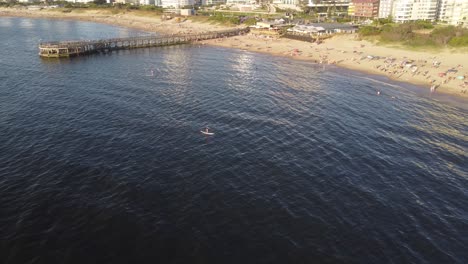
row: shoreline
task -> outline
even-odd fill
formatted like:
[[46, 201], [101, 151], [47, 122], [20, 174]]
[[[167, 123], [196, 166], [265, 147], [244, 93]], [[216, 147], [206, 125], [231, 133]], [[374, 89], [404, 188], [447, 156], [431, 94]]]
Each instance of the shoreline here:
[[[449, 50], [444, 50], [437, 53], [426, 51], [412, 51], [376, 45], [368, 41], [355, 39], [357, 35], [353, 34], [335, 36], [319, 44], [261, 35], [250, 34], [222, 39], [215, 39], [200, 42], [207, 45], [231, 48], [313, 62], [320, 64], [328, 64], [375, 75], [384, 76], [393, 81], [408, 83], [427, 88], [428, 94], [436, 94], [440, 93], [468, 100], [468, 56], [462, 52], [453, 52]], [[180, 22], [172, 20], [164, 21], [153, 14], [143, 11], [124, 11], [114, 14], [109, 9], [97, 10], [82, 10], [66, 13], [54, 9], [38, 10], [0, 8], [0, 17], [20, 17], [73, 20], [93, 22], [125, 27], [148, 32], [167, 34], [190, 33], [212, 31], [233, 28], [190, 20], [190, 17]], [[465, 76], [464, 80], [457, 79], [460, 76]], [[432, 92], [431, 86], [437, 87]]]
[[[445, 94], [461, 98], [468, 99], [468, 92], [460, 93], [467, 90], [468, 86], [460, 87], [467, 79], [463, 80], [456, 79], [457, 76], [464, 76], [468, 78], [467, 54], [444, 52], [435, 54], [423, 52], [408, 51], [385, 47], [380, 47], [366, 41], [355, 40], [353, 36], [347, 35], [336, 36], [319, 44], [283, 39], [263, 39], [264, 43], [254, 39], [263, 37], [249, 35], [240, 37], [234, 37], [240, 44], [235, 43], [235, 40], [212, 40], [204, 42], [212, 45], [245, 50], [294, 59], [314, 62], [319, 64], [332, 65], [361, 72], [385, 77], [392, 81], [408, 83], [427, 89], [428, 94]], [[400, 65], [401, 62], [411, 57], [414, 61], [411, 65], [417, 65], [417, 69], [414, 73], [410, 67]], [[442, 77], [437, 76], [441, 72], [445, 72], [450, 69], [456, 69], [458, 73], [449, 73]], [[440, 64], [437, 68], [432, 66], [432, 60], [437, 60]], [[431, 85], [436, 85], [437, 89], [431, 93]], [[366, 56], [381, 57], [380, 59], [370, 59]], [[385, 57], [394, 59], [385, 62]], [[401, 56], [391, 56], [399, 52]], [[431, 60], [425, 58], [431, 57]], [[442, 65], [441, 60], [445, 62]]]

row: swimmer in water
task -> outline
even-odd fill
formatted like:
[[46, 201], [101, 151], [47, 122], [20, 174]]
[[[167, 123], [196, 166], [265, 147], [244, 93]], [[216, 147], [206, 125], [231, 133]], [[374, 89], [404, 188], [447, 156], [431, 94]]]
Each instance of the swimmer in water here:
[[380, 95], [381, 93], [379, 89], [377, 92], [377, 95]]

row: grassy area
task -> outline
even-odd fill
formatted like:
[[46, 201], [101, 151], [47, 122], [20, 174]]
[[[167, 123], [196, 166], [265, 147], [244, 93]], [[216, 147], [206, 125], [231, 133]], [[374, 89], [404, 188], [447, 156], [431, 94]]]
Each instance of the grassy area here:
[[249, 17], [255, 17], [271, 19], [272, 18], [276, 18], [280, 16], [277, 14], [270, 14], [262, 12], [250, 12], [234, 11], [222, 10], [210, 11], [204, 10], [200, 10], [196, 12], [198, 13], [197, 14], [204, 16], [216, 16], [222, 14], [226, 16], [230, 16]]
[[209, 17], [208, 20], [208, 21], [219, 24], [226, 25], [239, 25], [240, 23], [240, 18], [239, 16], [225, 15], [217, 13], [218, 14]]
[[359, 32], [360, 36], [367, 39], [371, 38], [376, 39], [383, 43], [398, 43], [408, 47], [415, 47], [433, 48], [435, 49], [445, 47], [468, 47], [468, 29], [459, 27], [449, 26], [438, 26], [434, 27], [431, 23], [423, 21], [416, 21], [416, 22], [400, 24], [386, 23], [383, 25], [375, 26], [366, 26], [361, 28]]
[[254, 25], [261, 19], [272, 19], [278, 16], [274, 15], [262, 13], [249, 12], [229, 11], [198, 11], [198, 16], [192, 17], [194, 21], [204, 20], [213, 23], [230, 26], [234, 25], [238, 25], [242, 24], [247, 26]]

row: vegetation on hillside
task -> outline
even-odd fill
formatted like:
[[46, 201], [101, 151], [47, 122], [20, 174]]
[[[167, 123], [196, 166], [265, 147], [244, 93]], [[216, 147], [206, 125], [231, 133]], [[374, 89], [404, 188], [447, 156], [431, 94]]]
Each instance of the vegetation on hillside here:
[[221, 24], [227, 24], [236, 25], [240, 24], [240, 18], [239, 16], [229, 15], [225, 15], [220, 13], [216, 13], [216, 14], [209, 17], [209, 21]]
[[419, 46], [442, 47], [448, 46], [457, 47], [468, 47], [468, 29], [466, 28], [451, 26], [443, 26], [435, 27], [430, 22], [422, 21], [417, 21], [415, 22], [399, 24], [387, 23], [380, 23], [381, 26], [367, 26], [360, 28], [359, 33], [361, 37], [366, 37], [373, 36], [385, 43], [401, 43], [410, 46]]

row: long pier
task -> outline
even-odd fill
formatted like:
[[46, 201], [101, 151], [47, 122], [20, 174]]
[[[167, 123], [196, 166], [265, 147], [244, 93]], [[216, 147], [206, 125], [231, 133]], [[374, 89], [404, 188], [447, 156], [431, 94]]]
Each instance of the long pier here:
[[165, 35], [149, 36], [136, 37], [118, 38], [97, 40], [81, 41], [71, 41], [49, 42], [40, 43], [39, 48], [39, 56], [44, 57], [51, 57], [55, 58], [76, 56], [99, 52], [105, 52], [122, 49], [127, 49], [162, 46], [182, 44], [198, 41], [218, 38], [229, 37], [243, 34], [248, 32], [250, 28], [244, 28], [240, 29], [236, 29], [192, 34]]

